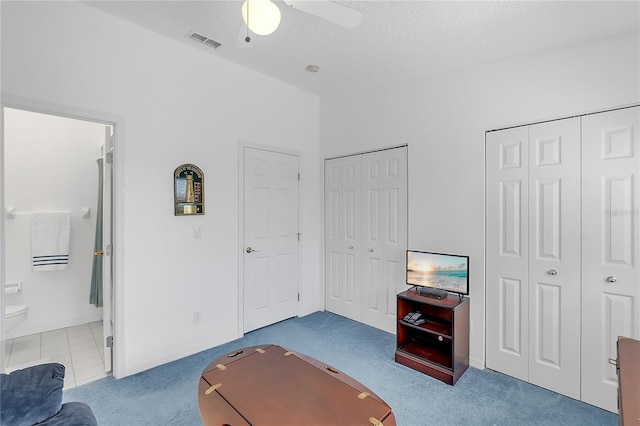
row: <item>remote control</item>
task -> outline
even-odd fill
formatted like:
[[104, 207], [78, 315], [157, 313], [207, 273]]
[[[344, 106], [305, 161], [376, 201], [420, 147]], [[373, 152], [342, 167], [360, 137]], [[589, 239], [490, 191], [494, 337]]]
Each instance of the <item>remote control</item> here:
[[423, 315], [419, 312], [417, 312], [413, 314], [409, 321], [409, 322], [413, 323], [421, 317]]

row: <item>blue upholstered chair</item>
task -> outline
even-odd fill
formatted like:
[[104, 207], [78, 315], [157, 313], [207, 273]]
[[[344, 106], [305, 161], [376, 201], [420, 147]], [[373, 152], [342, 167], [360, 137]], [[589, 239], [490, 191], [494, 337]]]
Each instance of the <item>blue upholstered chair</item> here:
[[37, 425], [58, 426], [96, 426], [97, 422], [92, 410], [87, 404], [80, 402], [68, 402], [62, 405], [62, 396], [64, 383], [65, 369], [64, 365], [56, 363], [47, 363], [15, 371], [9, 374], [0, 374], [0, 425], [7, 426]]

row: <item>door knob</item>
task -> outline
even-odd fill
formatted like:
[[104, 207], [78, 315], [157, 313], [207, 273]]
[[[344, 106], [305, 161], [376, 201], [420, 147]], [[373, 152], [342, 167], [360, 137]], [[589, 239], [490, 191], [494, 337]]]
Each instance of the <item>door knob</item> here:
[[351, 250], [354, 249], [354, 246], [351, 245], [351, 246], [346, 247]]
[[375, 250], [373, 248], [369, 248], [368, 251], [368, 252], [372, 252]]
[[556, 269], [552, 269], [548, 271], [548, 274], [554, 276], [558, 274], [558, 271]]
[[607, 280], [609, 283], [613, 283], [617, 282], [617, 278], [614, 276], [609, 276], [607, 279]]
[[247, 247], [245, 251], [247, 252], [247, 253], [258, 252], [258, 250], [254, 250], [253, 248], [249, 246], [250, 247]]

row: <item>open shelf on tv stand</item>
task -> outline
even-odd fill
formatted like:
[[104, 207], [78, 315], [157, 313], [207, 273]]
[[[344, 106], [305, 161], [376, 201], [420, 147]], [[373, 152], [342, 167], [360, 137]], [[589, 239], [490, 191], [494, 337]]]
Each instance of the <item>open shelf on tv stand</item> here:
[[[469, 366], [469, 298], [450, 294], [441, 300], [420, 295], [416, 288], [412, 288], [397, 295], [397, 346], [395, 354], [395, 361], [447, 383], [453, 385]], [[402, 320], [409, 312], [420, 312], [425, 323], [418, 325]]]
[[451, 338], [451, 324], [441, 320], [433, 317], [425, 320], [427, 321], [423, 324], [419, 325], [412, 324], [408, 322], [401, 320], [402, 325], [419, 330], [426, 333], [440, 335], [444, 337]]

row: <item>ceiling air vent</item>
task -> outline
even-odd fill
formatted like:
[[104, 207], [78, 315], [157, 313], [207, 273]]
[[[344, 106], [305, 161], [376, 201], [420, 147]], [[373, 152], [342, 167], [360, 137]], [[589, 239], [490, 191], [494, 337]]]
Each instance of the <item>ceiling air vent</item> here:
[[222, 45], [218, 42], [205, 36], [198, 33], [192, 31], [186, 36], [189, 38], [197, 41], [202, 44], [207, 45], [216, 49]]

